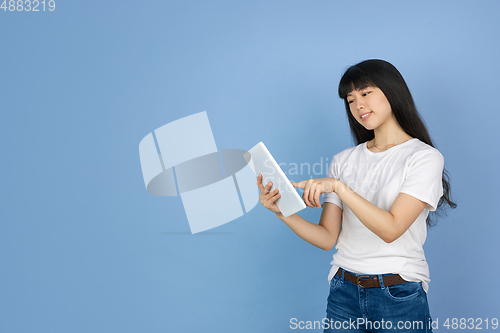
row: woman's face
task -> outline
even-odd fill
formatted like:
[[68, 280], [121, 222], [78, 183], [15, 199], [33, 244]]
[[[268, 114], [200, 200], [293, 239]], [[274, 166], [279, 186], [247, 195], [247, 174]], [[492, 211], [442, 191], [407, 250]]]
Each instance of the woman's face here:
[[351, 91], [347, 96], [347, 100], [349, 104], [350, 110], [354, 118], [364, 127], [369, 130], [375, 129], [392, 117], [393, 117], [391, 106], [384, 94], [379, 88], [370, 86], [363, 89]]

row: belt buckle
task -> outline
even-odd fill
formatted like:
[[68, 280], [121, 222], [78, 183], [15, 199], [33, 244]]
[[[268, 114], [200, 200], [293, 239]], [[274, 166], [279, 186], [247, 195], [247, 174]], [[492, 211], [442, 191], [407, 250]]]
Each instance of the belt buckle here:
[[360, 276], [358, 277], [357, 278], [357, 284], [359, 287], [366, 288], [364, 287], [359, 283], [361, 282], [360, 279], [368, 279], [371, 277], [367, 276]]

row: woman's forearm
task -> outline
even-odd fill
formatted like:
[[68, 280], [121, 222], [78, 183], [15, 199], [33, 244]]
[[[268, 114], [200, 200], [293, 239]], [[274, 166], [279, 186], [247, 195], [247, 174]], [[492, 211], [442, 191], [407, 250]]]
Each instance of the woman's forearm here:
[[316, 224], [308, 221], [296, 214], [285, 217], [280, 213], [276, 216], [280, 219], [289, 227], [300, 237], [304, 240], [313, 245], [317, 247], [326, 251], [330, 250], [336, 242], [338, 235], [331, 235], [327, 229], [321, 225]]
[[335, 185], [335, 192], [346, 206], [351, 210], [362, 223], [370, 230], [385, 241], [388, 242], [392, 241], [395, 228], [395, 224], [394, 217], [391, 213], [380, 208], [375, 205], [358, 194], [338, 179]]

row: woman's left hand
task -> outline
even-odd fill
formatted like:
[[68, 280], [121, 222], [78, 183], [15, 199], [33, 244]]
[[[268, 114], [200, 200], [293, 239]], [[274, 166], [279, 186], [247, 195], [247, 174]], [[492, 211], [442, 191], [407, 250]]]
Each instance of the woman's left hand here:
[[313, 208], [316, 207], [320, 208], [320, 195], [324, 193], [330, 193], [335, 191], [335, 186], [338, 179], [332, 178], [321, 178], [317, 179], [310, 179], [305, 181], [295, 182], [290, 183], [296, 188], [304, 188], [303, 198], [306, 205]]

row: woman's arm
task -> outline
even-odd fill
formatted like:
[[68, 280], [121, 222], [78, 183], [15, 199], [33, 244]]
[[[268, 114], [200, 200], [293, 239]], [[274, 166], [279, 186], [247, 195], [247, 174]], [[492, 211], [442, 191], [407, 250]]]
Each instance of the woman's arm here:
[[411, 225], [417, 218], [426, 206], [428, 204], [405, 193], [400, 193], [396, 198], [389, 211], [383, 210], [359, 195], [339, 180], [335, 179], [335, 191], [342, 201], [358, 218], [365, 226], [387, 243], [391, 243], [402, 235]]
[[306, 204], [310, 207], [319, 207], [319, 198], [320, 194], [334, 191], [338, 195], [342, 201], [358, 218], [365, 226], [383, 240], [388, 243], [392, 242], [398, 238], [409, 228], [426, 206], [427, 203], [405, 193], [400, 193], [392, 205], [389, 211], [381, 209], [358, 194], [338, 179], [332, 178], [322, 178], [320, 179], [312, 179], [300, 182], [292, 183], [293, 187], [299, 187], [304, 188], [303, 198]]
[[326, 202], [322, 211], [319, 224], [315, 224], [308, 221], [296, 214], [284, 218], [281, 213], [277, 213], [277, 217], [283, 221], [289, 227], [300, 237], [311, 244], [328, 252], [335, 244], [339, 235], [342, 217], [342, 209], [333, 203]]
[[275, 202], [281, 196], [277, 188], [273, 192], [269, 192], [273, 182], [269, 182], [265, 187], [262, 183], [262, 175], [257, 176], [257, 184], [261, 192], [259, 199], [263, 206], [272, 211], [300, 237], [316, 247], [328, 251], [333, 247], [337, 240], [340, 228], [342, 217], [342, 209], [336, 205], [331, 203], [326, 203], [321, 215], [319, 225], [309, 222], [298, 215], [294, 214], [285, 218], [282, 214]]

